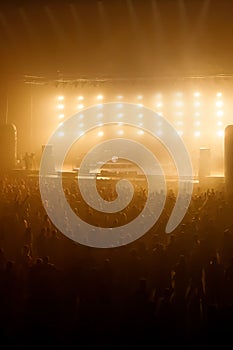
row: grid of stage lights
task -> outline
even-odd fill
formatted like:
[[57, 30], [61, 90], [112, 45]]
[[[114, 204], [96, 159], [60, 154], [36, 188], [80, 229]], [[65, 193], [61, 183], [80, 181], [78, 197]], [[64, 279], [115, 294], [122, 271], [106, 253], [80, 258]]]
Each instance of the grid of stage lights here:
[[[158, 114], [167, 118], [175, 127], [178, 134], [182, 137], [186, 136], [195, 140], [200, 140], [210, 135], [209, 131], [211, 130], [211, 135], [217, 138], [222, 138], [224, 135], [224, 129], [226, 125], [224, 109], [224, 104], [223, 93], [219, 91], [215, 93], [209, 104], [209, 98], [205, 101], [205, 95], [201, 92], [197, 90], [186, 96], [183, 92], [176, 92], [166, 99], [166, 104], [165, 106], [164, 95], [160, 93], [154, 94], [152, 98], [145, 97], [141, 94], [135, 95], [135, 97], [130, 101], [120, 94], [111, 99], [111, 102], [118, 102], [120, 107], [122, 101], [138, 104], [139, 107], [142, 106], [148, 107], [154, 110]], [[101, 120], [99, 126], [102, 126], [101, 119], [101, 107], [103, 102], [108, 102], [103, 94], [99, 93], [92, 97], [91, 100], [83, 95], [77, 95], [71, 107], [70, 102], [66, 104], [66, 97], [62, 95], [56, 97], [56, 107], [58, 122], [58, 126], [62, 126], [62, 120], [86, 108], [95, 104], [99, 105], [100, 111], [97, 117]], [[121, 117], [122, 115], [120, 109], [117, 117], [119, 129], [116, 133], [120, 136], [124, 134], [122, 127]], [[214, 111], [214, 119], [209, 120], [207, 116], [210, 114], [210, 111]], [[97, 134], [100, 138], [104, 135], [104, 131], [98, 129]], [[136, 130], [137, 135], [142, 135], [144, 134], [143, 130]], [[143, 128], [143, 114], [141, 118], [140, 124]], [[163, 132], [158, 125], [158, 135]], [[210, 124], [210, 128], [206, 126]]]

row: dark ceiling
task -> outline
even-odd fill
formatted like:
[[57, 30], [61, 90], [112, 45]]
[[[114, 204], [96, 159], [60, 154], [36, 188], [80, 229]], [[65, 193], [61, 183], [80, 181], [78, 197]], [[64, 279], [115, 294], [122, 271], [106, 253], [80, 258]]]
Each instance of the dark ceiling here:
[[115, 0], [51, 1], [47, 0], [23, 1], [9, 1], [0, 3], [0, 35], [1, 51], [0, 64], [2, 77], [11, 78], [20, 75], [36, 75], [48, 77], [55, 76], [74, 76], [143, 77], [171, 75], [231, 73], [233, 69], [233, 0], [227, 0]]

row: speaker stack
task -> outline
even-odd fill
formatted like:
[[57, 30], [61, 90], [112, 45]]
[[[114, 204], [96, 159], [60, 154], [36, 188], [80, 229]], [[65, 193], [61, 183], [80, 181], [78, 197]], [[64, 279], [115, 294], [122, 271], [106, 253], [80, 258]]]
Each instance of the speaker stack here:
[[225, 184], [227, 197], [233, 202], [233, 125], [228, 125], [225, 129], [224, 153], [225, 179]]
[[17, 132], [16, 127], [12, 124], [3, 124], [1, 125], [0, 126], [0, 168], [1, 172], [9, 171], [14, 169], [16, 165], [17, 155]]

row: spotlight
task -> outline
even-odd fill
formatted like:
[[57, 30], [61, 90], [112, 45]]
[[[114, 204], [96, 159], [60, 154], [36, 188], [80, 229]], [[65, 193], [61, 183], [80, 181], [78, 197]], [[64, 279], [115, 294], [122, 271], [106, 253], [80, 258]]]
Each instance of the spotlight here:
[[195, 131], [194, 134], [195, 137], [200, 137], [201, 134], [200, 131]]
[[175, 104], [176, 107], [183, 107], [184, 104], [183, 101], [176, 101]]
[[58, 96], [58, 101], [63, 101], [64, 100], [64, 96]]
[[97, 96], [97, 100], [102, 100], [103, 98], [103, 94], [102, 96], [101, 94]]
[[99, 137], [101, 137], [105, 134], [104, 133], [103, 131], [99, 131], [98, 134]]
[[220, 101], [216, 101], [216, 106], [218, 107], [222, 107], [223, 105], [223, 101], [219, 100]]
[[194, 97], [198, 98], [199, 96], [200, 98], [200, 93], [201, 92], [198, 91], [194, 92]]
[[195, 101], [194, 103], [194, 107], [198, 108], [199, 106], [200, 108], [201, 103], [199, 101]]
[[78, 100], [81, 101], [85, 100], [84, 99], [84, 97], [82, 96], [78, 96]]
[[217, 92], [216, 96], [220, 98], [221, 96], [222, 98], [222, 92]]
[[224, 113], [222, 110], [218, 110], [217, 112], [217, 116], [220, 117], [221, 117], [225, 114]]
[[217, 136], [222, 137], [224, 136], [224, 130], [218, 130], [217, 132]]

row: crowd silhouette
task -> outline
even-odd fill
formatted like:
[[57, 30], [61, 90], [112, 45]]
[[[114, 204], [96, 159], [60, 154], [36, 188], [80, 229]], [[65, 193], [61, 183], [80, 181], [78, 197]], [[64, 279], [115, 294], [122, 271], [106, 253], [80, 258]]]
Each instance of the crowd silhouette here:
[[[139, 344], [146, 347], [150, 344], [166, 346], [183, 346], [187, 348], [205, 347], [232, 342], [233, 296], [233, 225], [232, 206], [227, 200], [224, 188], [210, 189], [195, 188], [189, 208], [182, 222], [172, 234], [165, 234], [165, 227], [171, 209], [174, 204], [175, 194], [172, 189], [168, 193], [165, 208], [159, 220], [148, 233], [133, 243], [116, 248], [99, 249], [81, 245], [69, 239], [56, 229], [47, 215], [40, 199], [38, 178], [5, 176], [1, 178], [0, 189], [0, 214], [1, 218], [0, 233], [0, 338], [11, 344], [71, 345], [114, 347], [129, 348]], [[120, 225], [131, 219], [140, 211], [145, 199], [145, 191], [138, 187], [133, 207], [117, 219], [104, 215], [97, 218], [93, 211], [85, 208], [80, 194], [73, 180], [69, 180], [65, 185], [64, 191], [75, 212], [88, 221], [92, 221], [100, 226]], [[105, 186], [110, 199], [114, 197], [111, 186]]]

